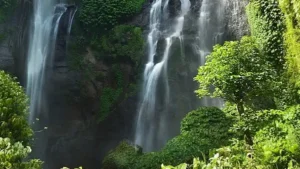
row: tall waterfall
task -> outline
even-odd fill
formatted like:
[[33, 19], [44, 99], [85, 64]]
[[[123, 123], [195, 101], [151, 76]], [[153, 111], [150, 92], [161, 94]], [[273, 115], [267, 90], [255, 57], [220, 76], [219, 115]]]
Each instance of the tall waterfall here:
[[[176, 59], [176, 55], [181, 55], [182, 60], [199, 60], [196, 64], [196, 68], [188, 68], [195, 63], [192, 61], [186, 65], [184, 69], [196, 69], [189, 71], [195, 73], [198, 67], [204, 64], [206, 55], [210, 53], [214, 44], [222, 42], [225, 30], [224, 21], [225, 9], [226, 0], [203, 0], [201, 4], [198, 20], [191, 21], [197, 23], [197, 33], [186, 35], [184, 30], [192, 23], [188, 23], [187, 18], [191, 18], [192, 13], [190, 0], [180, 0], [180, 11], [174, 19], [168, 10], [170, 6], [169, 0], [154, 0], [150, 12], [150, 27], [148, 37], [148, 61], [145, 67], [144, 74], [144, 80], [140, 103], [137, 114], [137, 118], [135, 136], [135, 144], [142, 146], [144, 151], [152, 151], [161, 148], [171, 136], [170, 131], [174, 130], [171, 123], [170, 117], [188, 112], [178, 112], [176, 103], [173, 103], [177, 96], [176, 91], [172, 89], [170, 75], [170, 69], [177, 69], [175, 68], [170, 68], [169, 63]], [[196, 106], [221, 106], [223, 102], [218, 99], [203, 98]], [[188, 77], [185, 83], [193, 84], [193, 77]], [[196, 108], [195, 106], [183, 105], [187, 108], [183, 110], [190, 110]], [[184, 49], [186, 48], [193, 49], [196, 54], [192, 55], [190, 51]], [[162, 45], [164, 47], [163, 52], [159, 52]], [[189, 42], [193, 38], [192, 43]], [[178, 52], [178, 47], [181, 50]], [[192, 91], [196, 89], [195, 87]]]
[[[226, 0], [203, 0], [200, 10], [200, 14], [198, 22], [199, 26], [198, 36], [197, 39], [198, 43], [196, 43], [198, 46], [199, 57], [200, 65], [204, 65], [206, 60], [206, 56], [212, 51], [212, 47], [216, 44], [222, 43], [224, 41], [225, 25], [225, 19]], [[207, 97], [205, 97], [201, 99], [201, 106], [213, 106], [222, 107], [223, 102], [219, 99], [214, 99]]]
[[[29, 121], [32, 122], [41, 111], [41, 107], [43, 100], [43, 88], [44, 84], [45, 72], [47, 67], [51, 66], [52, 58], [54, 54], [56, 39], [58, 31], [60, 20], [65, 12], [67, 11], [67, 5], [62, 3], [58, 3], [53, 0], [34, 0], [34, 9], [33, 24], [31, 28], [28, 54], [27, 67], [27, 78], [26, 91], [30, 98], [30, 114]], [[70, 15], [68, 32], [70, 31], [74, 13]]]

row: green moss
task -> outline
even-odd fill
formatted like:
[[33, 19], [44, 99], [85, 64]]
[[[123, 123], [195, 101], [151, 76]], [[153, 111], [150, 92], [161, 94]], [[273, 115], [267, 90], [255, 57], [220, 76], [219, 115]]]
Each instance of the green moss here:
[[123, 92], [123, 89], [121, 88], [114, 89], [114, 88], [107, 87], [103, 89], [101, 94], [100, 103], [101, 107], [100, 105], [99, 119], [98, 120], [99, 122], [104, 120], [109, 114], [111, 111], [112, 106], [116, 103]]
[[110, 87], [106, 87], [102, 90], [100, 100], [100, 109], [98, 121], [103, 121], [109, 114], [112, 110], [112, 108], [118, 101], [122, 95], [123, 94], [125, 85], [124, 84], [124, 78], [122, 72], [122, 70], [119, 65], [113, 65], [112, 68], [113, 77], [114, 77], [113, 81], [116, 85], [114, 88], [112, 84]]
[[142, 32], [141, 28], [132, 26], [130, 25], [120, 25], [118, 26], [117, 26], [109, 32], [101, 37], [100, 39], [98, 38], [93, 39], [91, 43], [91, 46], [100, 53], [98, 59], [111, 60], [115, 62], [118, 61], [124, 62], [128, 62], [128, 61], [135, 65], [138, 65], [143, 54], [144, 45], [144, 41], [142, 36]]
[[102, 169], [131, 169], [131, 168], [134, 163], [134, 159], [138, 157], [138, 156], [141, 152], [137, 149], [129, 144], [125, 141], [122, 141], [116, 148], [110, 151], [103, 161], [103, 165]]
[[282, 72], [285, 61], [284, 56], [285, 49], [284, 51], [283, 33], [285, 29], [284, 17], [277, 0], [251, 0], [249, 4], [246, 9], [247, 14], [249, 23], [250, 24], [251, 34], [257, 38], [266, 56], [268, 61], [276, 68], [278, 72]]
[[140, 11], [144, 2], [144, 0], [83, 0], [83, 5], [80, 11], [80, 19], [85, 26], [86, 26], [86, 30], [92, 33], [95, 31], [99, 32], [100, 31], [98, 30], [109, 29], [121, 23], [121, 21], [124, 21]]

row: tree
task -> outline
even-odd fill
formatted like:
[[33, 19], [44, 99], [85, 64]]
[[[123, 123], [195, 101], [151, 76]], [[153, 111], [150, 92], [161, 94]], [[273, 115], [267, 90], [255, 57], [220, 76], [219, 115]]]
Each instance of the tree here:
[[[266, 60], [259, 48], [259, 46], [254, 38], [248, 37], [243, 37], [241, 41], [225, 42], [224, 46], [216, 45], [214, 48], [212, 53], [207, 57], [207, 61], [205, 65], [199, 68], [198, 74], [194, 79], [199, 82], [200, 86], [196, 92], [199, 97], [207, 96], [220, 97], [227, 101], [235, 104], [240, 117], [244, 116], [246, 113], [244, 107], [246, 103], [250, 105], [255, 102], [256, 98], [262, 97], [269, 98], [274, 94], [273, 86], [275, 81], [276, 74], [275, 70]], [[251, 145], [253, 144], [250, 131], [244, 130], [247, 142]], [[214, 89], [211, 89], [213, 85]]]
[[4, 73], [4, 71], [0, 71], [0, 137], [6, 138], [10, 139], [12, 143], [17, 142], [22, 142], [23, 145], [27, 146], [33, 133], [27, 121], [28, 109], [28, 100], [25, 94], [23, 89], [16, 80], [7, 74]]
[[[243, 37], [241, 41], [225, 42], [224, 46], [216, 45], [214, 48], [212, 53], [207, 57], [207, 61], [205, 65], [199, 68], [198, 74], [194, 79], [199, 82], [200, 86], [196, 92], [199, 97], [207, 96], [220, 97], [237, 105], [237, 109], [240, 115], [244, 114], [244, 104], [247, 102], [251, 102], [254, 97], [272, 95], [272, 83], [275, 77], [275, 71], [266, 61], [260, 50], [258, 45], [254, 39], [250, 37]], [[211, 86], [214, 86], [213, 91]]]
[[27, 121], [28, 110], [27, 103], [27, 98], [22, 87], [16, 81], [16, 79], [3, 72], [5, 71], [0, 71], [0, 168], [9, 169], [41, 169], [42, 162], [39, 160], [33, 159], [29, 161], [23, 161], [28, 155], [31, 151], [29, 144], [30, 139], [33, 133]]

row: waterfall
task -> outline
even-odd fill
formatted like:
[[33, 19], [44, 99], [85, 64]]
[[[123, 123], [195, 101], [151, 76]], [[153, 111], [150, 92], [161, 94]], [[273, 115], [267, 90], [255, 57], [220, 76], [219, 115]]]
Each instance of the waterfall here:
[[[156, 0], [153, 4], [150, 13], [150, 32], [148, 35], [148, 43], [149, 49], [148, 62], [145, 67], [144, 76], [144, 80], [143, 91], [142, 95], [141, 104], [138, 111], [137, 123], [136, 128], [135, 143], [142, 146], [145, 151], [149, 151], [153, 149], [155, 140], [157, 136], [163, 135], [165, 127], [162, 122], [159, 126], [151, 122], [156, 121], [155, 112], [157, 97], [156, 93], [157, 91], [158, 82], [161, 76], [163, 76], [162, 79], [165, 79], [164, 87], [166, 92], [164, 98], [164, 102], [167, 104], [169, 101], [169, 86], [168, 82], [167, 69], [170, 49], [173, 43], [177, 39], [182, 39], [182, 32], [184, 24], [184, 19], [185, 15], [189, 12], [190, 6], [190, 0], [181, 0], [181, 12], [179, 16], [175, 19], [174, 23], [169, 24], [172, 26], [166, 28], [166, 30], [161, 30], [161, 25], [165, 20], [161, 20], [161, 16], [167, 16], [167, 8], [170, 1], [166, 1], [163, 5], [162, 0]], [[157, 53], [156, 53], [158, 42], [158, 40], [163, 37], [166, 44], [162, 59], [157, 63], [155, 63], [154, 58]]]
[[[212, 51], [212, 48], [215, 44], [224, 42], [225, 24], [225, 20], [226, 0], [205, 0], [201, 1], [199, 16], [194, 19], [195, 13], [192, 13], [190, 0], [180, 0], [180, 13], [173, 19], [167, 11], [170, 7], [169, 0], [154, 0], [150, 12], [150, 21], [148, 39], [148, 61], [145, 66], [143, 86], [141, 96], [140, 104], [137, 113], [135, 136], [135, 144], [142, 146], [144, 151], [153, 151], [162, 147], [174, 134], [169, 133], [173, 130], [179, 130], [179, 122], [182, 118], [182, 114], [186, 114], [188, 112], [178, 112], [177, 97], [176, 91], [173, 86], [170, 86], [170, 69], [168, 65], [178, 54], [171, 51], [180, 49], [180, 53], [182, 62], [188, 62], [188, 64], [181, 63], [185, 70], [189, 70], [189, 75], [184, 79], [176, 81], [183, 81], [180, 87], [192, 87], [194, 74], [199, 66], [204, 65], [206, 56]], [[213, 99], [206, 97], [198, 101], [195, 106], [187, 102], [184, 109], [188, 111], [201, 106], [213, 106], [222, 107], [223, 101], [219, 99]], [[185, 28], [190, 29], [192, 24], [196, 24], [197, 33], [185, 35]], [[195, 95], [193, 92], [196, 88], [191, 92], [188, 90], [183, 91], [190, 93], [182, 97], [188, 98], [191, 94]], [[164, 48], [162, 53], [157, 52], [162, 44]], [[189, 49], [192, 49], [196, 54], [192, 55]], [[171, 120], [174, 116], [180, 120]], [[198, 60], [198, 63], [194, 63], [193, 60]], [[161, 56], [161, 60], [157, 59]], [[171, 95], [169, 91], [173, 91]], [[186, 20], [187, 17], [191, 20]], [[164, 44], [160, 43], [162, 40]]]
[[[226, 0], [203, 0], [200, 11], [199, 20], [198, 19], [199, 28], [197, 40], [198, 43], [195, 43], [199, 46], [197, 47], [199, 58], [199, 63], [200, 65], [204, 65], [206, 60], [206, 56], [212, 51], [212, 47], [216, 44], [220, 44], [224, 41], [225, 25], [225, 19]], [[209, 97], [205, 97], [201, 99], [201, 105], [204, 106], [213, 106], [222, 107], [223, 103], [223, 101], [219, 99], [213, 99]]]
[[[50, 65], [51, 67], [52, 57], [54, 54], [56, 39], [58, 31], [60, 21], [63, 15], [68, 9], [66, 4], [60, 3], [57, 4], [54, 0], [34, 0], [34, 8], [33, 23], [30, 34], [29, 48], [28, 52], [27, 67], [27, 77], [26, 92], [30, 98], [30, 113], [29, 120], [31, 123], [42, 110], [43, 94], [43, 90], [46, 68]], [[68, 32], [70, 32], [73, 19], [75, 12], [70, 15]]]

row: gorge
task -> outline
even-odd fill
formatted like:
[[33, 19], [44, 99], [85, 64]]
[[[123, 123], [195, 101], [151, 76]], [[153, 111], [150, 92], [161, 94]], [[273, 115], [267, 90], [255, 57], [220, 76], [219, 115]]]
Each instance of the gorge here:
[[[163, 167], [162, 164], [173, 165], [196, 163], [194, 157], [200, 157], [199, 165], [212, 163], [211, 153], [219, 153], [221, 159], [229, 148], [233, 154], [243, 152], [238, 162], [230, 160], [230, 165], [251, 163], [244, 153], [257, 155], [261, 161], [255, 161], [255, 165], [285, 166], [290, 163], [298, 165], [296, 130], [298, 126], [298, 80], [297, 51], [298, 35], [300, 19], [297, 14], [300, 4], [295, 0], [113, 0], [5, 0], [0, 2], [0, 69], [17, 78], [28, 97], [29, 109], [20, 112], [29, 112], [27, 121], [34, 133], [29, 145], [33, 149], [28, 159], [39, 159], [43, 161], [42, 168], [49, 169], [68, 167], [73, 168], [81, 166], [85, 169], [151, 169]], [[271, 159], [276, 157], [264, 145], [276, 146], [268, 142], [268, 136], [274, 143], [281, 139], [275, 132], [267, 132], [279, 126], [286, 134], [286, 142], [277, 145], [286, 153], [278, 158], [274, 165]], [[9, 126], [2, 118], [15, 117], [1, 115], [7, 112], [4, 104], [11, 103], [2, 97], [10, 96], [4, 89], [0, 94], [0, 146], [2, 137], [7, 137], [16, 142], [28, 142], [10, 137], [2, 127]], [[0, 72], [0, 78], [7, 79], [4, 75]], [[18, 120], [6, 120], [13, 123]], [[274, 123], [281, 124], [274, 127]]]

